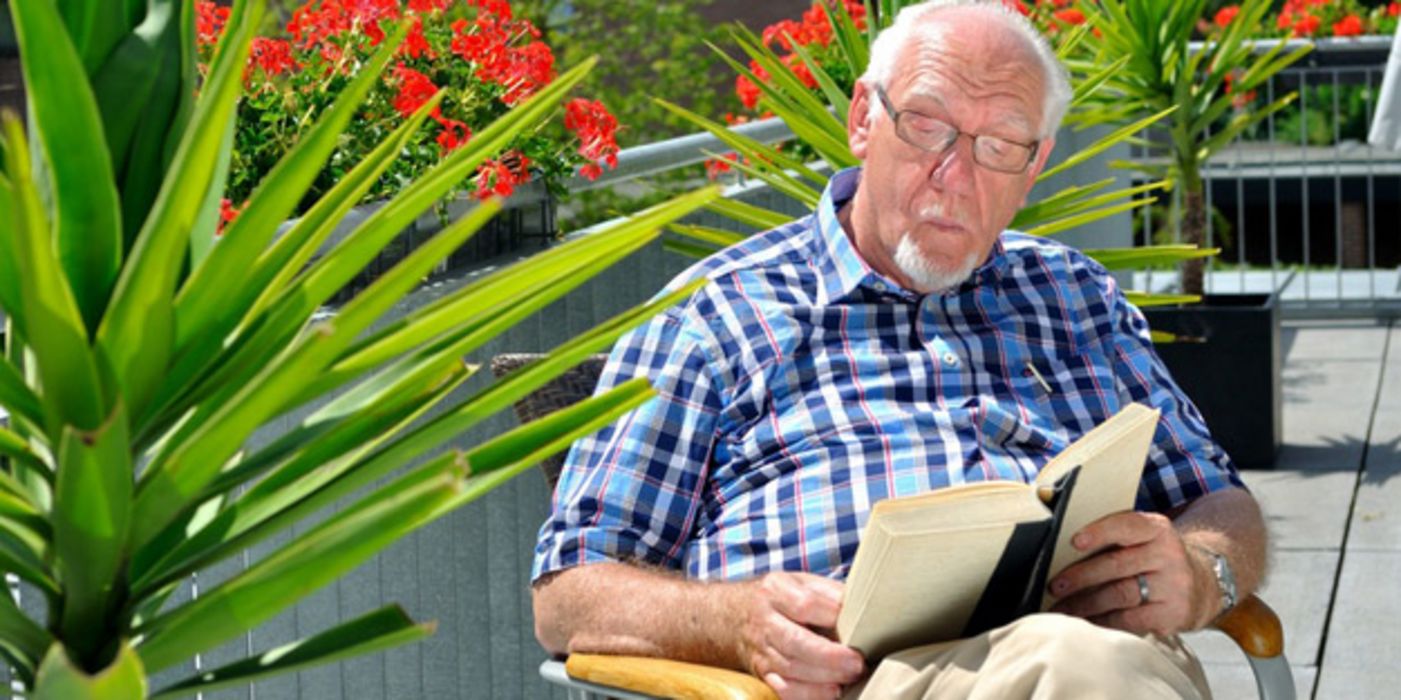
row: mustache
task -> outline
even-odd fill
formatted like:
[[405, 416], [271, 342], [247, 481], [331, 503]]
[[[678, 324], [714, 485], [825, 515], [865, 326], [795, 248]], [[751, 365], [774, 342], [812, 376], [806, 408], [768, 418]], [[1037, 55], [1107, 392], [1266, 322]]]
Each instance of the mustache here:
[[933, 202], [918, 209], [915, 213], [916, 220], [922, 222], [938, 222], [944, 224], [953, 223], [966, 228], [965, 217], [954, 207], [942, 202]]

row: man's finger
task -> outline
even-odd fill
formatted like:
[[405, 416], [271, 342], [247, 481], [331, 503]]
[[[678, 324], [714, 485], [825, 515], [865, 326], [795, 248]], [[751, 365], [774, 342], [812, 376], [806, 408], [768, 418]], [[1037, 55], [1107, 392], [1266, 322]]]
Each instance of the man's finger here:
[[834, 628], [840, 610], [842, 590], [841, 584], [826, 578], [812, 575], [795, 575], [778, 578], [773, 584], [780, 589], [773, 591], [774, 606], [780, 613], [799, 624], [821, 628]]
[[1093, 589], [1081, 592], [1058, 601], [1051, 609], [1052, 611], [1086, 619], [1092, 619], [1116, 611], [1139, 607], [1142, 603], [1136, 576], [1112, 581]]
[[1126, 547], [1145, 543], [1162, 535], [1172, 527], [1170, 520], [1162, 514], [1141, 512], [1122, 512], [1106, 516], [1081, 529], [1072, 539], [1072, 544], [1081, 551], [1095, 551], [1111, 546]]
[[1158, 553], [1151, 545], [1146, 544], [1109, 550], [1093, 556], [1068, 567], [1051, 581], [1048, 587], [1051, 595], [1057, 598], [1063, 598], [1107, 584], [1120, 579], [1131, 578], [1140, 573], [1157, 569], [1160, 563]]
[[806, 682], [843, 684], [852, 682], [858, 678], [864, 670], [864, 659], [858, 652], [784, 618], [775, 622], [770, 639], [770, 646], [777, 658], [773, 660], [777, 671], [786, 677]]

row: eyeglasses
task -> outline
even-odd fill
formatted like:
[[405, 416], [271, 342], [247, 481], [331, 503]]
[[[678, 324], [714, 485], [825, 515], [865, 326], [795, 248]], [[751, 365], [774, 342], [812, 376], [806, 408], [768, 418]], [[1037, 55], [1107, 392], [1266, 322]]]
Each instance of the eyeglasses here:
[[[930, 153], [943, 154], [956, 143], [959, 137], [965, 134], [949, 123], [912, 110], [896, 110], [882, 86], [876, 85], [875, 92], [894, 124], [896, 133], [906, 143]], [[1025, 171], [1036, 154], [1040, 142], [1021, 143], [993, 136], [968, 134], [973, 140], [973, 161], [991, 170], [1006, 173], [1020, 173]]]

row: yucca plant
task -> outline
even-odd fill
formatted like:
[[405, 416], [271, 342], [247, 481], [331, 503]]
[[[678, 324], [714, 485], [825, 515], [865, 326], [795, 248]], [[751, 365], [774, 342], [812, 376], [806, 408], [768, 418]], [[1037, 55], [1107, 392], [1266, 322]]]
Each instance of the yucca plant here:
[[[1204, 243], [1207, 210], [1202, 169], [1211, 156], [1232, 142], [1238, 135], [1291, 103], [1297, 95], [1291, 92], [1263, 105], [1252, 104], [1254, 92], [1278, 73], [1307, 54], [1313, 47], [1307, 44], [1286, 53], [1284, 39], [1269, 40], [1270, 49], [1258, 52], [1251, 33], [1258, 32], [1270, 8], [1271, 0], [1245, 0], [1221, 32], [1198, 45], [1191, 44], [1200, 24], [1206, 21], [1207, 0], [1082, 0], [1078, 5], [1092, 30], [1072, 53], [1072, 65], [1080, 68], [1110, 64], [1120, 67], [1104, 77], [1102, 86], [1087, 104], [1082, 117], [1102, 122], [1123, 123], [1142, 119], [1143, 114], [1168, 113], [1161, 125], [1150, 131], [1143, 142], [1150, 156], [1167, 161], [1161, 164], [1142, 161], [1128, 164], [1152, 178], [1167, 180], [1181, 195], [1181, 240], [1192, 247]], [[1189, 295], [1202, 294], [1205, 259], [1183, 260], [1181, 291]]]
[[[317, 311], [411, 221], [517, 134], [549, 117], [591, 64], [570, 69], [411, 185], [323, 255], [316, 256], [335, 224], [384, 171], [437, 102], [431, 99], [279, 238], [276, 226], [292, 212], [404, 36], [403, 25], [357, 73], [340, 99], [258, 188], [240, 217], [217, 238], [215, 223], [236, 103], [261, 3], [237, 1], [212, 68], [193, 99], [194, 83], [168, 79], [190, 69], [191, 4], [182, 0], [18, 0], [10, 3], [30, 101], [29, 137], [14, 114], [0, 118], [0, 309], [5, 313], [4, 353], [0, 360], [0, 440], [0, 568], [43, 604], [32, 617], [8, 595], [0, 596], [0, 653], [28, 698], [173, 698], [418, 639], [430, 632], [393, 604], [285, 647], [152, 690], [148, 678], [265, 621], [415, 529], [485, 492], [650, 396], [640, 380], [468, 449], [435, 449], [551, 378], [679, 295], [633, 310], [556, 349], [547, 358], [462, 401], [444, 400], [477, 369], [462, 356], [650, 240], [660, 226], [714, 198], [714, 190], [698, 191], [471, 283], [390, 323], [371, 325], [500, 208], [484, 201], [331, 314]], [[334, 512], [228, 580], [193, 599], [172, 595], [193, 574], [334, 505]], [[292, 410], [316, 406], [297, 426], [258, 450], [243, 449], [253, 431]], [[162, 99], [105, 101], [101, 93], [137, 95], [166, 90]], [[150, 179], [154, 197], [136, 196]], [[131, 28], [126, 40], [109, 26]]]
[[[860, 76], [865, 72], [872, 43], [879, 31], [892, 23], [896, 13], [915, 0], [879, 0], [877, 10], [865, 0], [866, 30], [859, 29], [843, 3], [818, 3], [831, 24], [834, 65], [822, 65], [796, 41], [790, 41], [799, 63], [786, 62], [761, 38], [742, 26], [731, 30], [736, 45], [768, 76], [767, 80], [716, 47], [732, 68], [760, 90], [757, 108], [782, 118], [797, 138], [833, 171], [858, 164], [847, 145], [846, 122], [850, 104], [848, 89], [835, 76]], [[1034, 235], [1056, 234], [1152, 203], [1151, 193], [1168, 185], [1161, 180], [1115, 190], [1113, 176], [1066, 188], [1022, 208], [1010, 226]], [[730, 131], [724, 125], [674, 104], [664, 106], [713, 134], [742, 156], [728, 165], [809, 207], [816, 206], [829, 175], [785, 152]], [[1107, 124], [1098, 114], [1081, 112], [1100, 94], [1106, 82], [1128, 63], [1128, 57], [1096, 62], [1072, 63], [1073, 98], [1065, 125], [1080, 129]], [[1134, 137], [1139, 131], [1173, 113], [1175, 105], [1135, 113], [1130, 124], [1117, 123], [1110, 132], [1041, 173], [1039, 183], [1082, 165]], [[1218, 252], [1195, 245], [1168, 245], [1084, 251], [1111, 269], [1128, 269], [1204, 257]], [[670, 227], [689, 240], [668, 242], [672, 248], [694, 255], [703, 255], [743, 237], [720, 229], [677, 224]], [[707, 206], [748, 226], [765, 228], [791, 220], [789, 215], [723, 199]], [[1056, 46], [1063, 61], [1074, 59], [1089, 34], [1089, 27], [1080, 27], [1061, 36]], [[1193, 296], [1152, 294], [1129, 291], [1129, 299], [1140, 306], [1195, 301]], [[817, 90], [807, 88], [793, 66], [801, 65], [817, 84]]]

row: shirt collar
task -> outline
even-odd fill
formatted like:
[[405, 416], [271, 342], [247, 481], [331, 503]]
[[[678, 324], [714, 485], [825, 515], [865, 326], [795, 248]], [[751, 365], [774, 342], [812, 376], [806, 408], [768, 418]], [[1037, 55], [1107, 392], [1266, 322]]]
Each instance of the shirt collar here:
[[[853, 167], [839, 171], [829, 180], [816, 209], [817, 234], [823, 254], [818, 262], [823, 271], [819, 301], [825, 304], [843, 300], [863, 286], [879, 294], [891, 294], [913, 301], [923, 295], [907, 289], [871, 268], [858, 252], [840, 223], [837, 212], [848, 204], [855, 193], [861, 177], [861, 168]], [[990, 252], [989, 258], [973, 272], [963, 284], [947, 293], [958, 293], [984, 284], [998, 290], [1007, 262], [1002, 237], [999, 236]]]

